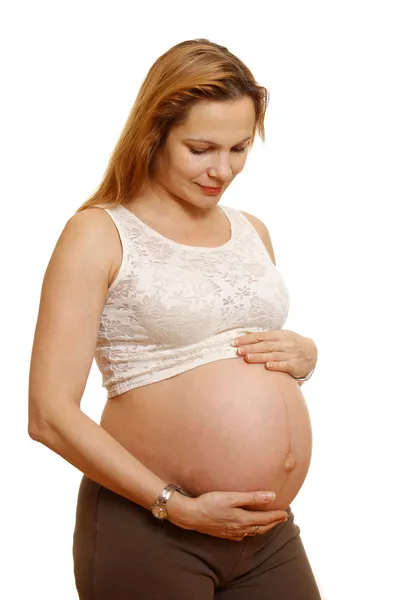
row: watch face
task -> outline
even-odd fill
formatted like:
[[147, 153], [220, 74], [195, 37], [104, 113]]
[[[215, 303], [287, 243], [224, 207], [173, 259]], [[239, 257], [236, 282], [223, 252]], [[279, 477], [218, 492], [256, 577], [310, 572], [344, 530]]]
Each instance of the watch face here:
[[153, 515], [157, 518], [159, 519], [163, 519], [166, 517], [167, 513], [165, 507], [159, 506], [158, 507], [154, 507], [152, 510]]

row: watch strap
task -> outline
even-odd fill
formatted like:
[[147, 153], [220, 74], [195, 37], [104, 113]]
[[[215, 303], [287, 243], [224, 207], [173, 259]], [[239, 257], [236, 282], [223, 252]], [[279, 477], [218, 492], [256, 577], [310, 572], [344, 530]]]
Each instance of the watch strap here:
[[[166, 504], [168, 500], [174, 491], [181, 492], [181, 487], [176, 484], [167, 484], [161, 491], [155, 502], [149, 507], [152, 511], [154, 516], [162, 520], [162, 519], [167, 518], [167, 513]], [[160, 508], [161, 506], [166, 516], [161, 516], [157, 515], [157, 511], [153, 512], [153, 508], [154, 509]]]
[[158, 497], [157, 502], [165, 504], [168, 500], [174, 491], [181, 491], [181, 487], [175, 484], [167, 484], [161, 491]]

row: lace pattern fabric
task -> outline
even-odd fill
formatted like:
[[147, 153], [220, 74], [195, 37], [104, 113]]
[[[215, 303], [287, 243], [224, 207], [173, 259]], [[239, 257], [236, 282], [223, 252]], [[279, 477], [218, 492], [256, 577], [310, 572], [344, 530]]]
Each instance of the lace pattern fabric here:
[[112, 219], [120, 236], [123, 255], [121, 266], [116, 278], [109, 288], [99, 328], [95, 359], [110, 398], [137, 387], [160, 381], [201, 365], [222, 359], [237, 358], [236, 349], [230, 345], [232, 339], [249, 331], [277, 330], [285, 324], [289, 309], [289, 294], [281, 275], [273, 263], [257, 231], [241, 212], [233, 208], [219, 205], [231, 223], [231, 238], [220, 247], [197, 247], [180, 244], [163, 236], [138, 219], [130, 210], [123, 206], [104, 209]]

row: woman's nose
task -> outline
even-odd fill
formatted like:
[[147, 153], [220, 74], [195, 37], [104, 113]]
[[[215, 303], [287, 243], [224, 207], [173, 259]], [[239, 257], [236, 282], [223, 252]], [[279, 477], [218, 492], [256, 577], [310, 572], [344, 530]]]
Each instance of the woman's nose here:
[[221, 182], [225, 182], [232, 177], [232, 168], [229, 159], [220, 158], [222, 159], [217, 160], [213, 163], [209, 169], [210, 176], [218, 178]]

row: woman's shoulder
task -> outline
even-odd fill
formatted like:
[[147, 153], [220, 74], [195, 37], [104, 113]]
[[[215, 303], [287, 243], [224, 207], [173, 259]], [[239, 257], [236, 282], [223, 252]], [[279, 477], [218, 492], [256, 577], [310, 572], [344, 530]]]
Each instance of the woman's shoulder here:
[[66, 226], [73, 230], [73, 234], [78, 238], [83, 235], [89, 241], [94, 250], [98, 251], [102, 256], [108, 266], [109, 279], [108, 283], [110, 286], [115, 274], [119, 269], [121, 261], [121, 256], [122, 252], [120, 238], [114, 222], [105, 209], [101, 207], [94, 206], [75, 213], [68, 221]]

